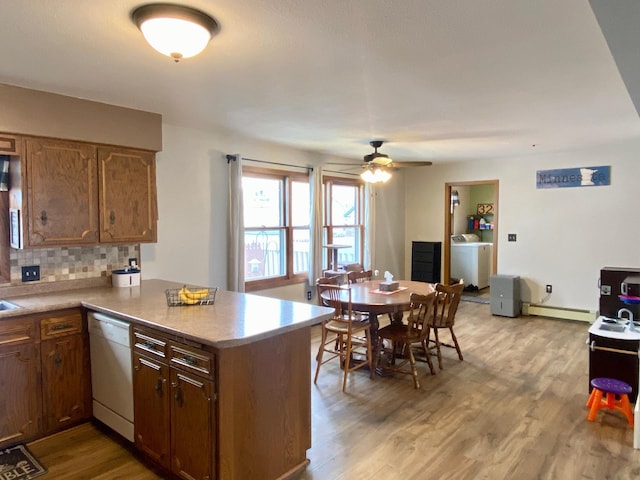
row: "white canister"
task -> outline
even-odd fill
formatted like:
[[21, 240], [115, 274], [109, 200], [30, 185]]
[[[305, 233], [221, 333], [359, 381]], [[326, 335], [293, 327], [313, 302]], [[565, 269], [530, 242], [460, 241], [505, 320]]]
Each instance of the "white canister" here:
[[129, 287], [136, 286], [140, 285], [140, 269], [121, 269], [117, 270], [112, 270], [112, 285], [115, 287]]

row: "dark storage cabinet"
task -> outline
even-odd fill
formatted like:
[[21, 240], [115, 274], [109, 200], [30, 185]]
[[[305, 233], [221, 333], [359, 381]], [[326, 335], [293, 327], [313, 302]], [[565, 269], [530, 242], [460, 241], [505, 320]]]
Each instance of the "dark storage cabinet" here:
[[432, 283], [436, 283], [441, 281], [441, 242], [428, 242], [414, 241], [412, 244], [412, 260], [411, 281], [420, 281]]

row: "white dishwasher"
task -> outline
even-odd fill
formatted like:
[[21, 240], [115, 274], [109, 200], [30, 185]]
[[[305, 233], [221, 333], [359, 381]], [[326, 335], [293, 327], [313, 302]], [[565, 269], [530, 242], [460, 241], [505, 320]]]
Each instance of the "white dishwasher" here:
[[134, 441], [132, 368], [130, 324], [97, 312], [88, 312], [88, 326], [89, 330], [93, 404], [93, 416], [132, 442]]

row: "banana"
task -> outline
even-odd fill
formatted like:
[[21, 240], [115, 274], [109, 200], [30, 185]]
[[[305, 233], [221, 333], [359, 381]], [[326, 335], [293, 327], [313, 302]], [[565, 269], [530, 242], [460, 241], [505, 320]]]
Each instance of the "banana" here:
[[196, 304], [205, 299], [209, 293], [208, 289], [191, 290], [184, 286], [178, 291], [178, 294], [180, 299], [183, 303], [191, 305]]

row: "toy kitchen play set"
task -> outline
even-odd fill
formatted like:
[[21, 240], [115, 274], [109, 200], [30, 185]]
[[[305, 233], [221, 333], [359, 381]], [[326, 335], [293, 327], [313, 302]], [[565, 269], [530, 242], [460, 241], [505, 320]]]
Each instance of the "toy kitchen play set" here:
[[636, 402], [635, 407], [634, 448], [640, 448], [640, 400], [638, 398], [640, 360], [640, 269], [609, 267], [604, 267], [600, 273], [600, 287], [599, 316], [589, 329], [589, 337], [587, 341], [589, 346], [589, 380], [599, 377], [607, 377], [623, 381], [632, 387], [632, 393], [628, 396], [631, 403]]

